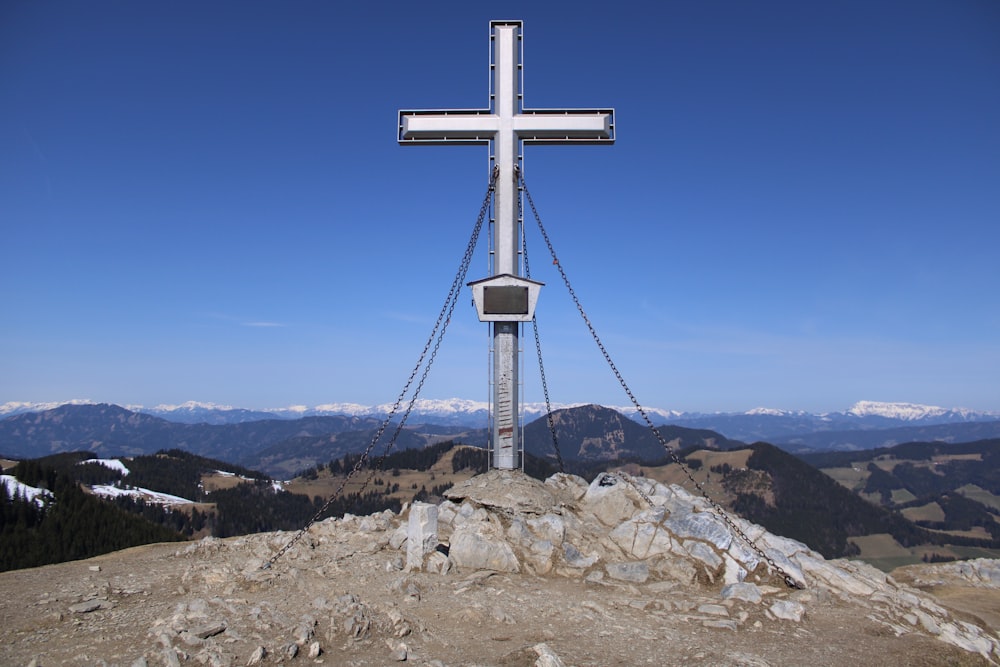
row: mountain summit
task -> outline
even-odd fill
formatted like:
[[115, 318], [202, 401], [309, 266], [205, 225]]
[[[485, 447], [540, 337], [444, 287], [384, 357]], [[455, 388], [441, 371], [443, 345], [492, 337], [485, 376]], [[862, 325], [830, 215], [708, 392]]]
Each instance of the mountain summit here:
[[[492, 471], [455, 487], [440, 504], [415, 503], [399, 514], [390, 511], [318, 521], [287, 552], [291, 533], [264, 533], [229, 539], [206, 539], [187, 545], [149, 545], [92, 559], [0, 574], [2, 587], [0, 641], [9, 664], [253, 665], [322, 663], [344, 665], [505, 665], [536, 666], [633, 664], [736, 665], [986, 665], [1000, 659], [1000, 645], [988, 623], [949, 610], [939, 599], [858, 561], [828, 561], [803, 545], [731, 515], [725, 518], [680, 487], [623, 475], [599, 475], [591, 484], [571, 475], [556, 475], [541, 483], [510, 471]], [[959, 570], [926, 566], [909, 572], [910, 579], [946, 581], [952, 594], [960, 587], [990, 596], [1000, 575], [996, 561], [973, 561]], [[727, 520], [753, 541], [760, 553], [735, 537]], [[777, 567], [799, 588], [790, 589]]]

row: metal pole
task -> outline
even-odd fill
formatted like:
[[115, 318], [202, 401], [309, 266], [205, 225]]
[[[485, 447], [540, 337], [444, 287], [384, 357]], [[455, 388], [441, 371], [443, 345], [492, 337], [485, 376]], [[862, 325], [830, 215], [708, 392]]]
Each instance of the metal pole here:
[[[515, 177], [519, 156], [519, 140], [514, 128], [514, 118], [519, 112], [519, 33], [516, 25], [495, 25], [493, 36], [494, 62], [494, 113], [500, 121], [494, 144], [495, 164], [499, 170], [496, 188], [496, 214], [494, 230], [494, 258], [493, 275], [520, 275], [518, 257], [519, 243], [517, 219], [519, 189]], [[493, 322], [494, 374], [493, 467], [500, 469], [520, 469], [519, 422], [519, 388], [518, 338], [519, 328], [517, 322]]]

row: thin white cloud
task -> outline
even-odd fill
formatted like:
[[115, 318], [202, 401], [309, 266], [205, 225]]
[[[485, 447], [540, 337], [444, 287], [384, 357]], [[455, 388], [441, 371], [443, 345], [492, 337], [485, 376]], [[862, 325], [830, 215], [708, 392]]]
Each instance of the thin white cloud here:
[[248, 327], [265, 328], [283, 327], [288, 326], [283, 323], [274, 322], [266, 321], [254, 321], [252, 322], [246, 322], [240, 323], [244, 326]]
[[213, 320], [245, 327], [262, 328], [279, 328], [289, 326], [285, 323], [266, 320], [245, 320], [237, 316], [232, 315], [225, 313], [215, 312], [206, 314], [207, 317]]

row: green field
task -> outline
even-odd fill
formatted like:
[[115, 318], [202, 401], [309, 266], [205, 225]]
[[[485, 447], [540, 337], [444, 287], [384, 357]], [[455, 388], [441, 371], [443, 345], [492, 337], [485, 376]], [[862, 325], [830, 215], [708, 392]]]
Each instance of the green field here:
[[870, 474], [864, 467], [838, 467], [834, 468], [824, 468], [821, 471], [851, 491], [856, 492], [863, 488]]
[[974, 559], [981, 558], [996, 559], [1000, 558], [1000, 549], [990, 549], [978, 547], [950, 547], [950, 550], [956, 553], [961, 559]]
[[856, 559], [864, 561], [883, 571], [888, 572], [897, 567], [921, 562], [921, 556], [916, 554], [911, 550], [903, 547], [888, 534], [875, 534], [864, 536], [852, 537], [848, 540], [860, 547], [861, 553]]
[[958, 488], [954, 490], [969, 499], [976, 501], [986, 506], [994, 509], [1000, 511], [1000, 496], [997, 496], [982, 488], [973, 484], [969, 484]]
[[903, 547], [888, 534], [876, 534], [867, 536], [853, 537], [848, 540], [861, 548], [861, 554], [853, 559], [863, 561], [885, 572], [889, 572], [898, 567], [924, 562], [924, 557], [932, 555], [948, 556], [958, 559], [991, 558], [1000, 558], [1000, 549], [990, 549], [975, 547], [924, 545], [908, 548]]
[[945, 521], [945, 514], [940, 505], [936, 502], [932, 502], [922, 506], [903, 509], [901, 512], [908, 520], [916, 522], [918, 521], [939, 522]]

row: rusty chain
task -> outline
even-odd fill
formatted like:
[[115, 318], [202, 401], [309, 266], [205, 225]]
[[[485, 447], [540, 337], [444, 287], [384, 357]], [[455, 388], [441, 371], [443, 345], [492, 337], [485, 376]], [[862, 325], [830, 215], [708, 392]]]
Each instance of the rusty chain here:
[[[541, 348], [539, 329], [537, 323], [537, 319], [533, 314], [532, 321], [532, 327], [542, 386], [546, 409], [546, 418], [558, 464], [560, 472], [565, 472], [565, 467], [559, 446], [558, 439], [552, 412], [550, 397]], [[522, 256], [524, 265], [525, 277], [529, 279], [531, 278], [526, 237], [523, 231], [523, 206], [522, 197], [517, 197], [518, 209], [518, 219], [522, 225], [521, 237], [522, 241]], [[515, 178], [519, 179], [520, 169], [515, 167]]]

